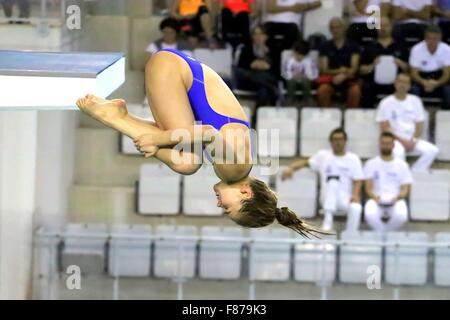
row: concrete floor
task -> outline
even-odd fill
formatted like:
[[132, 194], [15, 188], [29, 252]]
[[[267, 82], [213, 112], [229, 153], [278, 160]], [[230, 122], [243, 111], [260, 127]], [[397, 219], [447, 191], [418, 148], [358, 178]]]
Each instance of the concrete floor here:
[[[190, 280], [183, 284], [183, 299], [190, 300], [247, 300], [249, 296], [249, 283], [246, 279], [234, 281], [213, 281], [196, 279]], [[119, 282], [119, 299], [126, 300], [130, 299], [139, 300], [168, 300], [177, 299], [177, 284], [170, 280], [164, 279], [134, 278], [121, 278]], [[322, 293], [321, 288], [313, 284], [291, 281], [287, 282], [258, 282], [255, 286], [255, 299], [260, 300], [306, 300], [321, 299]], [[87, 299], [92, 300], [113, 299], [114, 280], [110, 277], [104, 276], [93, 276], [81, 279], [81, 290], [68, 290], [65, 285], [66, 278], [59, 279], [57, 291], [53, 297], [57, 299]], [[365, 285], [355, 285], [335, 284], [326, 290], [326, 298], [334, 300], [389, 300], [394, 299], [396, 288], [382, 283], [381, 289], [368, 290]], [[399, 299], [413, 299], [450, 300], [450, 287], [439, 287], [429, 285], [420, 287], [401, 286], [397, 292]]]

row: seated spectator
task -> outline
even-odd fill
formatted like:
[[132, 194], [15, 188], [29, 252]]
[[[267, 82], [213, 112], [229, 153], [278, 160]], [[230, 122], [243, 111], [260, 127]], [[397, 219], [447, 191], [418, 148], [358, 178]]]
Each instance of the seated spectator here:
[[274, 52], [275, 63], [276, 67], [277, 75], [280, 75], [280, 56], [282, 51], [291, 48], [296, 41], [300, 39], [300, 28], [302, 25], [302, 21], [303, 13], [321, 7], [321, 1], [301, 0], [267, 0], [266, 5], [267, 14], [265, 18], [265, 26], [269, 37], [268, 44]]
[[392, 25], [389, 19], [385, 17], [381, 19], [377, 40], [364, 47], [361, 56], [360, 74], [362, 79], [362, 107], [374, 107], [377, 95], [382, 94], [392, 94], [394, 91], [395, 74], [391, 83], [386, 80], [382, 84], [380, 79], [375, 77], [375, 72], [381, 65], [383, 59], [392, 62], [387, 66], [391, 66], [396, 69], [396, 73], [403, 72], [407, 72], [409, 67], [407, 61], [407, 57], [408, 53], [404, 50], [403, 46], [395, 42], [392, 37]]
[[275, 105], [276, 102], [278, 89], [277, 78], [274, 71], [273, 54], [267, 44], [267, 35], [263, 26], [257, 26], [252, 33], [252, 43], [242, 45], [237, 49], [236, 56], [237, 63], [235, 70], [235, 75], [236, 85], [238, 89], [256, 91], [256, 107], [253, 114], [251, 123], [255, 126], [256, 120], [256, 109], [261, 106], [268, 105]]
[[313, 102], [311, 92], [312, 81], [316, 80], [318, 76], [318, 69], [314, 60], [308, 56], [309, 52], [308, 44], [303, 41], [300, 41], [294, 44], [292, 55], [286, 62], [282, 73], [283, 77], [286, 81], [287, 87], [287, 98], [288, 96], [287, 105], [295, 105], [296, 99], [296, 91], [301, 88], [303, 95], [303, 106], [311, 106]]
[[[408, 210], [406, 202], [412, 182], [412, 175], [406, 162], [393, 156], [395, 136], [388, 132], [383, 132], [380, 138], [380, 155], [367, 161], [364, 167], [365, 185], [365, 190], [369, 200], [365, 203], [364, 210], [365, 221], [372, 229], [379, 233], [384, 234], [389, 231], [394, 231], [399, 229], [408, 221]], [[382, 221], [387, 218], [387, 222]]]
[[148, 54], [148, 59], [153, 54], [162, 49], [170, 48], [172, 49], [176, 49], [181, 51], [190, 49], [187, 44], [182, 41], [178, 40], [178, 35], [179, 31], [178, 27], [178, 23], [175, 19], [171, 18], [166, 18], [160, 23], [159, 28], [162, 34], [162, 37], [149, 45], [146, 50]]
[[346, 92], [347, 101], [345, 105], [349, 108], [354, 108], [359, 107], [361, 96], [361, 86], [357, 76], [359, 65], [360, 55], [358, 46], [352, 42], [346, 39], [346, 27], [344, 21], [339, 18], [333, 18], [329, 24], [330, 30], [332, 35], [332, 39], [327, 41], [321, 46], [320, 53], [320, 68], [321, 74], [318, 80], [319, 84], [318, 93], [318, 105], [321, 107], [329, 107], [333, 105], [333, 97], [336, 92]]
[[380, 103], [377, 112], [376, 120], [379, 124], [381, 132], [391, 132], [395, 138], [394, 156], [404, 160], [406, 155], [411, 153], [418, 154], [419, 158], [411, 168], [415, 172], [428, 170], [431, 166], [439, 151], [436, 146], [422, 139], [425, 117], [424, 108], [421, 100], [418, 96], [407, 94], [411, 86], [411, 79], [409, 75], [403, 73], [398, 75], [395, 84], [395, 93], [383, 99]]
[[450, 46], [441, 41], [442, 37], [441, 30], [436, 26], [432, 25], [427, 28], [425, 36], [425, 40], [419, 43], [412, 48], [409, 62], [411, 66], [411, 72], [414, 84], [410, 93], [423, 97], [438, 97], [442, 99], [442, 107], [445, 109], [450, 109]]
[[338, 210], [347, 212], [347, 218], [346, 231], [357, 231], [359, 228], [362, 208], [360, 195], [362, 184], [364, 179], [361, 160], [358, 156], [346, 150], [347, 135], [344, 130], [339, 128], [332, 131], [329, 137], [331, 150], [321, 150], [310, 158], [299, 160], [291, 164], [282, 173], [282, 180], [290, 178], [295, 171], [307, 167], [320, 173], [321, 193], [321, 203], [325, 213], [324, 221], [322, 228], [329, 231], [333, 229], [333, 217]]
[[[28, 0], [1, 0], [2, 5], [3, 9], [5, 15], [8, 19], [12, 17], [14, 3], [17, 3], [19, 10], [19, 15], [18, 17], [22, 19], [28, 19], [30, 16], [30, 1]], [[10, 20], [9, 22], [10, 24], [14, 23], [19, 24], [28, 23], [30, 22], [20, 21], [16, 21]]]
[[[377, 35], [376, 29], [374, 23], [376, 22], [373, 18], [375, 13], [371, 10], [374, 6], [378, 7], [381, 17], [388, 17], [390, 12], [391, 4], [391, 0], [353, 0], [353, 11], [350, 17], [351, 23], [348, 29], [347, 37], [354, 42], [363, 45], [376, 39]], [[372, 23], [373, 27], [368, 28]]]
[[211, 9], [211, 0], [174, 0], [172, 4], [171, 17], [179, 21], [180, 31], [187, 35], [189, 39], [191, 47], [197, 46], [199, 37], [203, 34], [208, 42], [208, 46], [215, 49], [218, 45], [213, 37], [212, 19], [210, 15]]
[[394, 29], [394, 38], [396, 42], [403, 43], [408, 49], [422, 40], [427, 24], [431, 22], [432, 2], [434, 0], [393, 0], [393, 18], [396, 22]]
[[153, 12], [162, 15], [166, 15], [168, 14], [170, 10], [170, 6], [167, 0], [153, 0]]
[[248, 43], [250, 40], [250, 15], [255, 12], [255, 0], [216, 0], [220, 2], [221, 22], [221, 33], [223, 41], [230, 43], [235, 48], [242, 43]]
[[450, 44], [450, 0], [436, 0], [436, 4], [433, 7], [433, 16], [439, 17], [438, 18], [438, 24], [441, 29], [443, 33], [443, 41], [444, 41], [448, 44]]

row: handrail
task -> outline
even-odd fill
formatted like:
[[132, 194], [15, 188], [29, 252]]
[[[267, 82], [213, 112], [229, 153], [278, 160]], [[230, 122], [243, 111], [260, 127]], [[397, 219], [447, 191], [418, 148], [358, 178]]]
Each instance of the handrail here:
[[450, 248], [450, 242], [431, 242], [395, 241], [363, 241], [345, 240], [323, 239], [300, 239], [276, 238], [242, 237], [198, 236], [179, 236], [141, 235], [126, 235], [114, 233], [101, 233], [88, 235], [80, 233], [52, 232], [47, 232], [42, 230], [38, 230], [37, 235], [46, 238], [52, 238], [65, 239], [69, 238], [90, 239], [108, 239], [113, 240], [117, 239], [126, 240], [179, 240], [201, 242], [205, 241], [220, 242], [261, 243], [284, 244], [298, 244], [302, 245], [309, 244], [348, 246], [387, 247], [403, 247], [436, 248]]

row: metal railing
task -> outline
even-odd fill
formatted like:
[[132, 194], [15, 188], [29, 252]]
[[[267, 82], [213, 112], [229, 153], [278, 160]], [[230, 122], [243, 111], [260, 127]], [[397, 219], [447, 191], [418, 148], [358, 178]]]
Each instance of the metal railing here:
[[[255, 286], [258, 281], [252, 275], [251, 269], [254, 263], [251, 251], [252, 246], [257, 243], [301, 245], [311, 244], [318, 245], [315, 251], [320, 252], [322, 261], [320, 268], [320, 272], [321, 278], [315, 284], [321, 288], [320, 299], [327, 299], [329, 296], [328, 292], [334, 281], [327, 281], [325, 271], [325, 263], [330, 248], [336, 249], [340, 247], [351, 246], [386, 248], [394, 248], [394, 279], [393, 299], [400, 299], [399, 262], [399, 248], [425, 248], [429, 249], [446, 248], [450, 248], [450, 242], [377, 241], [358, 241], [327, 239], [308, 239], [300, 238], [270, 239], [250, 237], [221, 237], [189, 236], [127, 235], [112, 233], [103, 233], [88, 235], [80, 233], [49, 232], [43, 229], [39, 229], [36, 233], [37, 240], [46, 240], [50, 251], [49, 255], [50, 259], [57, 256], [53, 250], [57, 250], [56, 244], [66, 239], [107, 239], [111, 244], [111, 240], [146, 240], [155, 241], [168, 240], [177, 241], [178, 267], [177, 276], [172, 279], [177, 285], [177, 299], [183, 299], [184, 295], [184, 284], [188, 279], [184, 278], [181, 271], [182, 265], [182, 258], [184, 251], [183, 241], [190, 241], [199, 244], [203, 242], [236, 242], [247, 246], [247, 251], [249, 255], [248, 262], [248, 279], [249, 283], [248, 292], [248, 300], [254, 300], [256, 296], [256, 291]], [[117, 243], [115, 241], [112, 249], [116, 251], [114, 265], [112, 299], [119, 299], [120, 295], [120, 290], [119, 279], [120, 281], [119, 269], [120, 261], [117, 260]], [[55, 269], [56, 265], [55, 261], [48, 261], [48, 276], [47, 283], [49, 291], [48, 298], [51, 299], [55, 296], [51, 291], [53, 287], [53, 282], [59, 271]]]

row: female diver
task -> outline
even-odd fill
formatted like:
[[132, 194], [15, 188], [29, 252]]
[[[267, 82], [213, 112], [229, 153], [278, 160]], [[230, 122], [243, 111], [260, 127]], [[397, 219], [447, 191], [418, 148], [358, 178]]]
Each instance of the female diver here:
[[[163, 49], [152, 56], [146, 66], [145, 73], [146, 89], [149, 102], [156, 123], [144, 120], [128, 113], [125, 101], [121, 99], [105, 100], [91, 95], [78, 99], [77, 104], [81, 110], [102, 123], [117, 130], [133, 139], [137, 148], [148, 157], [155, 157], [175, 171], [184, 175], [193, 174], [201, 167], [204, 155], [211, 160], [216, 174], [221, 181], [214, 186], [218, 206], [223, 208], [225, 214], [235, 222], [243, 227], [256, 228], [267, 226], [276, 221], [304, 236], [328, 233], [306, 223], [287, 207], [277, 208], [277, 195], [263, 182], [249, 175], [252, 165], [250, 127], [242, 107], [232, 92], [217, 73], [207, 66], [179, 51], [172, 49]], [[201, 146], [195, 149], [196, 144]]]

